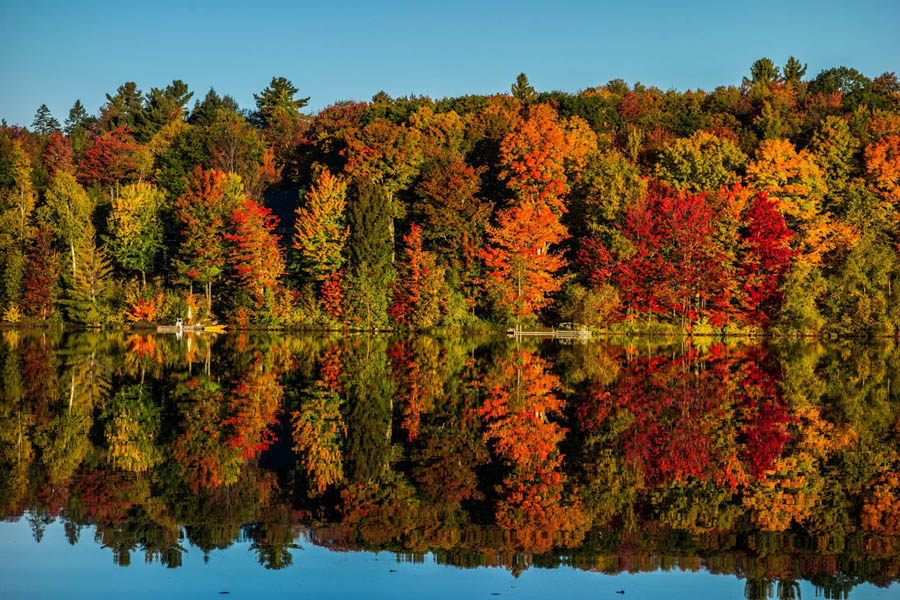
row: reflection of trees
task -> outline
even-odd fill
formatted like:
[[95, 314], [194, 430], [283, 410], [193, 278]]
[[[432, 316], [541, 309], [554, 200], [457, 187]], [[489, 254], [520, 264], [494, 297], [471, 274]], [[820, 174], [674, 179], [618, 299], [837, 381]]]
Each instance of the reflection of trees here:
[[564, 401], [557, 395], [560, 385], [558, 377], [549, 371], [549, 365], [540, 358], [525, 350], [516, 350], [511, 359], [501, 361], [487, 379], [485, 399], [478, 413], [485, 422], [484, 438], [509, 470], [504, 478], [497, 507], [497, 522], [502, 528], [515, 532], [521, 546], [530, 551], [546, 552], [558, 544], [566, 546], [578, 544], [588, 524], [578, 505], [565, 498], [564, 487], [566, 482], [559, 445], [567, 432], [556, 420], [564, 408]]
[[885, 585], [900, 577], [900, 406], [897, 401], [900, 354], [892, 345], [858, 346], [789, 343], [770, 348], [705, 343], [705, 347], [641, 341], [635, 349], [609, 343], [564, 347], [475, 340], [244, 336], [186, 340], [150, 335], [125, 338], [107, 333], [36, 335], [6, 333], [0, 345], [0, 510], [10, 518], [27, 513], [36, 536], [45, 535], [47, 524], [58, 518], [72, 544], [87, 525], [120, 565], [129, 564], [135, 553], [174, 568], [189, 544], [208, 553], [247, 539], [261, 564], [272, 569], [287, 567], [300, 530], [314, 542], [344, 549], [387, 549], [414, 560], [431, 550], [440, 562], [462, 566], [501, 565], [513, 570], [563, 564], [609, 572], [698, 568], [745, 577], [748, 597], [798, 598], [797, 580], [810, 580], [828, 597], [843, 597], [861, 581]]

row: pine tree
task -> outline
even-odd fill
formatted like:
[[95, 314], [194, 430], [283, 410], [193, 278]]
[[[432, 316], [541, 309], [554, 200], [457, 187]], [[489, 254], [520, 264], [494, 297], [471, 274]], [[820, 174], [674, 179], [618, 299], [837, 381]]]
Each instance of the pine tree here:
[[112, 267], [105, 248], [98, 246], [94, 236], [90, 235], [82, 238], [76, 249], [78, 268], [75, 274], [72, 287], [67, 293], [67, 298], [61, 302], [66, 307], [68, 316], [72, 321], [91, 326], [99, 326], [107, 319], [109, 311], [109, 297], [112, 290]]
[[40, 135], [48, 135], [51, 133], [60, 129], [60, 125], [57, 119], [53, 117], [49, 109], [46, 104], [42, 104], [36, 112], [32, 125], [33, 129]]
[[77, 99], [69, 112], [68, 117], [65, 122], [64, 133], [69, 136], [73, 135], [78, 130], [86, 130], [90, 127], [91, 119], [83, 105], [79, 99]]
[[218, 119], [219, 111], [223, 110], [229, 113], [240, 114], [240, 108], [238, 104], [232, 97], [227, 95], [221, 97], [216, 93], [214, 89], [210, 89], [205, 96], [202, 101], [196, 101], [190, 115], [187, 120], [189, 124], [203, 126], [208, 126]]
[[807, 65], [801, 62], [791, 55], [782, 70], [784, 81], [795, 86], [800, 83], [807, 70]]
[[389, 226], [391, 219], [390, 202], [385, 189], [368, 179], [357, 181], [355, 192], [356, 197], [349, 212], [350, 234], [347, 245], [347, 256], [350, 269], [348, 276], [350, 287], [348, 294], [350, 309], [359, 324], [366, 329], [375, 329], [386, 324], [388, 293], [393, 274], [391, 262], [392, 248]]
[[273, 113], [281, 109], [293, 114], [299, 114], [300, 109], [306, 106], [310, 98], [294, 98], [299, 89], [293, 85], [291, 81], [283, 77], [273, 77], [268, 87], [259, 94], [253, 94], [256, 102], [258, 116], [264, 125]]
[[133, 130], [137, 121], [143, 112], [144, 99], [141, 90], [139, 90], [134, 82], [127, 82], [118, 88], [114, 97], [106, 93], [107, 104], [101, 107], [99, 124], [102, 131], [111, 131], [123, 127], [129, 130]]
[[167, 124], [185, 119], [186, 113], [186, 106], [193, 94], [188, 88], [187, 84], [180, 80], [175, 80], [164, 89], [154, 87], [146, 96], [145, 109], [136, 115], [134, 127], [138, 141], [146, 143]]
[[520, 73], [517, 78], [515, 83], [511, 87], [512, 96], [520, 101], [524, 104], [528, 104], [534, 102], [537, 98], [537, 94], [534, 88], [530, 84], [528, 79], [525, 73]]

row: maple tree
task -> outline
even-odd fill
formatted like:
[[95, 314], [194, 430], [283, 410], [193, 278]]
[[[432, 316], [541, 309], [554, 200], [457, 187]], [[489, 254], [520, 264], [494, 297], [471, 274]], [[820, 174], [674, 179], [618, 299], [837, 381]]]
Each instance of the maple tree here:
[[224, 238], [232, 243], [230, 251], [230, 262], [240, 285], [248, 289], [255, 299], [258, 306], [263, 306], [267, 296], [277, 289], [285, 269], [285, 263], [279, 243], [280, 236], [273, 233], [277, 227], [277, 219], [270, 210], [249, 199], [245, 199], [229, 216], [233, 233], [225, 233]]
[[74, 172], [73, 155], [73, 150], [71, 142], [68, 137], [57, 131], [49, 135], [46, 147], [42, 154], [41, 159], [51, 178], [58, 169], [67, 172]]
[[478, 253], [487, 268], [485, 286], [499, 306], [518, 327], [522, 320], [548, 304], [550, 300], [549, 295], [561, 289], [562, 280], [556, 273], [566, 265], [566, 259], [550, 247], [559, 243], [568, 235], [557, 216], [548, 205], [525, 202], [499, 213], [496, 226], [488, 225], [487, 230], [489, 244]]
[[176, 214], [182, 226], [182, 238], [177, 262], [178, 270], [191, 281], [204, 284], [207, 311], [211, 311], [212, 301], [212, 284], [225, 273], [228, 254], [225, 236], [228, 226], [228, 217], [239, 205], [243, 196], [243, 189], [239, 176], [228, 175], [218, 170], [205, 170], [198, 166], [191, 175], [186, 192], [175, 201]]
[[104, 188], [108, 188], [126, 180], [137, 178], [141, 164], [140, 148], [124, 125], [94, 137], [86, 150], [78, 168], [78, 177], [81, 182], [87, 184], [97, 184]]
[[24, 273], [22, 307], [26, 314], [30, 314], [40, 319], [46, 319], [52, 313], [60, 271], [56, 255], [52, 247], [52, 232], [47, 228], [41, 228], [36, 235], [34, 245], [26, 255]]
[[405, 245], [404, 256], [397, 268], [397, 279], [392, 285], [392, 301], [387, 310], [389, 316], [396, 322], [413, 328], [422, 329], [437, 325], [441, 320], [442, 314], [447, 313], [446, 300], [448, 293], [444, 269], [437, 264], [435, 254], [422, 249], [422, 228], [413, 223], [409, 234], [403, 237]]

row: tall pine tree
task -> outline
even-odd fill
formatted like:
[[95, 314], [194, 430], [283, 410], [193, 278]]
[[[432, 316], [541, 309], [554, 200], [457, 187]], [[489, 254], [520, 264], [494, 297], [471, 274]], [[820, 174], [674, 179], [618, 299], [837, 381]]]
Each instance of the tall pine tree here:
[[387, 320], [388, 292], [393, 279], [392, 256], [392, 246], [389, 225], [391, 221], [391, 208], [388, 193], [380, 186], [367, 178], [356, 181], [355, 200], [351, 205], [348, 217], [350, 234], [347, 244], [348, 263], [351, 268], [348, 275], [349, 285], [348, 301], [354, 312], [355, 322], [362, 328], [371, 330], [384, 326]]

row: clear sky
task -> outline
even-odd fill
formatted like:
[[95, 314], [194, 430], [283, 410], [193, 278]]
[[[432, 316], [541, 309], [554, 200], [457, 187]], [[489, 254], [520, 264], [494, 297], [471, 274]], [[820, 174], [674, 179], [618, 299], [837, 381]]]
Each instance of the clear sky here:
[[767, 55], [780, 65], [792, 54], [809, 64], [808, 76], [832, 66], [849, 65], [871, 77], [900, 68], [900, 3], [896, 0], [691, 1], [655, 0], [638, 1], [504, 0], [333, 2], [218, 1], [99, 2], [95, 1], [0, 0], [0, 115], [12, 123], [30, 125], [37, 107], [45, 102], [61, 122], [77, 97], [94, 113], [104, 101], [104, 94], [133, 79], [144, 92], [182, 78], [199, 97], [211, 87], [235, 97], [243, 107], [253, 107], [252, 94], [264, 88], [273, 75], [287, 76], [311, 99], [309, 109], [316, 110], [342, 99], [365, 100], [381, 89], [394, 96], [421, 94], [436, 97], [507, 91], [518, 72], [525, 71], [538, 91], [559, 89], [572, 92], [617, 78], [681, 90], [740, 82], [754, 59]]

